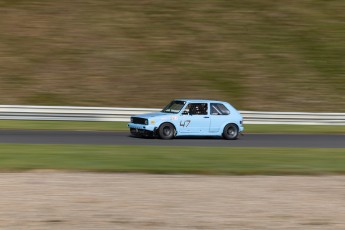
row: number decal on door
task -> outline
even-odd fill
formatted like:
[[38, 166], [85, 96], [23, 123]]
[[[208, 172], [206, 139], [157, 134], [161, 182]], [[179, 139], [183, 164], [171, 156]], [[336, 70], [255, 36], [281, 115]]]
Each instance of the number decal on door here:
[[191, 122], [191, 120], [187, 120], [183, 122], [181, 120], [180, 125], [180, 126], [184, 127], [188, 127]]

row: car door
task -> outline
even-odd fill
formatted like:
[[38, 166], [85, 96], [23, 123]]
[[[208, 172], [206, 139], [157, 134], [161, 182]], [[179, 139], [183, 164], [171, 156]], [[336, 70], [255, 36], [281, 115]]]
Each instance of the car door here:
[[210, 118], [208, 110], [208, 104], [206, 103], [191, 103], [186, 106], [186, 107], [181, 116], [179, 124], [179, 130], [181, 133], [193, 135], [201, 135], [208, 134], [210, 126]]
[[222, 103], [210, 103], [210, 127], [209, 132], [212, 133], [216, 133], [221, 131], [223, 130], [220, 130], [223, 126], [229, 120], [230, 112]]

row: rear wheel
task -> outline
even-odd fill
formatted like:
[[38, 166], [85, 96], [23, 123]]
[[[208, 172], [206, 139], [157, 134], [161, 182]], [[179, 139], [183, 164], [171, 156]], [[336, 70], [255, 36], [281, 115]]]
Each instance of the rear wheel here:
[[173, 125], [169, 123], [163, 123], [159, 128], [158, 132], [160, 137], [160, 138], [165, 139], [172, 139], [174, 137], [175, 133], [175, 129]]
[[225, 127], [223, 131], [223, 135], [224, 139], [230, 140], [234, 140], [238, 138], [239, 133], [239, 129], [237, 125], [235, 124], [229, 124], [226, 126]]

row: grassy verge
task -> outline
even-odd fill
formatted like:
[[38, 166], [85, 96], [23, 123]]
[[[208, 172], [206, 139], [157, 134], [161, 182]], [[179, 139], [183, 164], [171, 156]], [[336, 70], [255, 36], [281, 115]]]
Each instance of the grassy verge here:
[[161, 108], [173, 98], [206, 98], [229, 101], [238, 109], [258, 111], [298, 111], [345, 112], [345, 84], [344, 80], [345, 58], [344, 0], [306, 0], [302, 1], [270, 0], [216, 0], [193, 1], [189, 0], [169, 1], [165, 0], [145, 1], [97, 0], [74, 1], [20, 0], [0, 0], [0, 59], [1, 76], [0, 81], [0, 104], [39, 105], [62, 105]]
[[345, 149], [297, 149], [275, 148], [216, 148], [194, 147], [155, 147], [111, 146], [75, 145], [24, 145], [0, 144], [0, 170], [5, 171], [18, 171], [40, 169], [75, 170], [82, 171], [111, 172], [133, 172], [156, 173], [174, 174], [178, 173], [197, 174], [261, 175], [285, 175], [289, 174], [306, 175], [333, 174], [345, 174]]
[[251, 124], [253, 125], [245, 125], [245, 132], [248, 133], [297, 133], [316, 134], [345, 134], [345, 126], [341, 126], [321, 125], [255, 125]]
[[[86, 131], [90, 130], [105, 131], [126, 131], [128, 130], [126, 122], [85, 122], [63, 121], [26, 121], [4, 120], [0, 120], [0, 129], [14, 129], [51, 130], [82, 130]], [[339, 126], [305, 125], [245, 125], [245, 133], [313, 133], [317, 134], [322, 133], [345, 134], [345, 126]]]
[[27, 129], [34, 130], [78, 130], [87, 131], [91, 130], [96, 131], [126, 131], [128, 130], [126, 122], [90, 122], [68, 121], [37, 121], [5, 120], [0, 120], [0, 129], [12, 129], [23, 130]]

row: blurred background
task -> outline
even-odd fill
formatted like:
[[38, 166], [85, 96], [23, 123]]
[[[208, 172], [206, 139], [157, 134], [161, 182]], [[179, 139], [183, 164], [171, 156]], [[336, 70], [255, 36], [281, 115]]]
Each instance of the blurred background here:
[[267, 0], [201, 0], [197, 1], [135, 0], [61, 0], [57, 1], [43, 0], [0, 0], [0, 104], [49, 105], [105, 106], [160, 108], [174, 98], [201, 98], [227, 100], [240, 110], [345, 112], [345, 0], [279, 0], [275, 1]]

